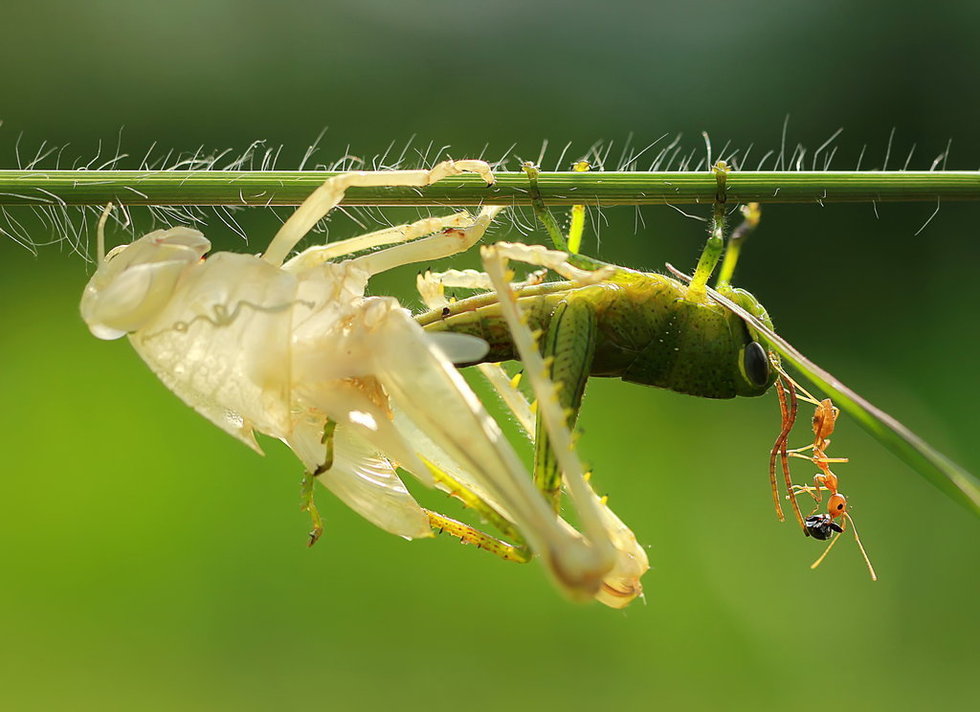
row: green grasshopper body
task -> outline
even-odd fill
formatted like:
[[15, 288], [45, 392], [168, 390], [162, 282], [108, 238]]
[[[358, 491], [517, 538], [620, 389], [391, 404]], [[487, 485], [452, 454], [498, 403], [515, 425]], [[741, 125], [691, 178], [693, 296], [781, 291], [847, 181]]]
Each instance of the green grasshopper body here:
[[[777, 377], [769, 367], [768, 357], [741, 318], [711, 300], [689, 299], [687, 286], [664, 275], [643, 273], [618, 267], [611, 278], [595, 285], [580, 286], [570, 282], [553, 282], [521, 288], [517, 298], [530, 327], [546, 335], [539, 341], [543, 353], [556, 359], [552, 377], [570, 387], [568, 362], [575, 362], [582, 379], [591, 376], [617, 377], [628, 382], [654, 386], [709, 399], [764, 395]], [[498, 362], [516, 358], [509, 331], [502, 319], [496, 294], [488, 293], [460, 300], [441, 310], [430, 311], [416, 318], [429, 331], [450, 331], [478, 336], [491, 346], [485, 361]], [[742, 289], [728, 288], [725, 295], [772, 327], [767, 312], [753, 296]]]
[[[645, 273], [578, 257], [585, 265], [603, 270], [607, 277], [597, 283], [553, 282], [517, 288], [517, 304], [528, 327], [539, 334], [538, 348], [551, 365], [548, 378], [560, 386], [557, 397], [571, 427], [575, 424], [588, 378], [596, 376], [617, 377], [628, 382], [659, 387], [706, 398], [727, 398], [764, 395], [777, 379], [768, 354], [744, 320], [702, 294], [693, 294], [690, 287], [664, 275]], [[502, 316], [499, 294], [495, 291], [460, 300], [416, 317], [427, 331], [450, 331], [477, 336], [490, 344], [486, 363], [518, 359], [510, 331]], [[560, 508], [562, 474], [547, 434], [542, 430], [539, 412], [535, 441], [535, 481], [557, 512]], [[725, 285], [723, 293], [771, 328], [771, 320], [762, 305], [748, 292]]]

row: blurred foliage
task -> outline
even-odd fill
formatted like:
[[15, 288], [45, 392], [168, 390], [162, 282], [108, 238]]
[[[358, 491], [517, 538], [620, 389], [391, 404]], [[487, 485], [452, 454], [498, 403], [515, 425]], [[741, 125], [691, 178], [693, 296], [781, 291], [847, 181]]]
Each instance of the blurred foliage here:
[[[314, 550], [306, 550], [297, 463], [275, 442], [261, 459], [182, 406], [123, 344], [91, 339], [75, 307], [91, 267], [53, 245], [33, 255], [0, 243], [3, 475], [0, 479], [0, 631], [0, 705], [7, 709], [255, 709], [308, 707], [430, 709], [593, 708], [659, 704], [666, 709], [824, 709], [828, 701], [863, 710], [967, 708], [975, 696], [978, 566], [976, 522], [845, 420], [838, 424], [833, 451], [853, 458], [838, 474], [882, 581], [870, 584], [853, 541], [842, 542], [818, 572], [807, 570], [821, 548], [773, 519], [765, 467], [778, 422], [775, 400], [711, 402], [600, 380], [587, 392], [581, 448], [616, 509], [651, 548], [646, 600], [622, 613], [564, 602], [536, 566], [509, 565], [445, 539], [407, 543], [380, 532], [322, 492], [328, 532]], [[324, 125], [323, 159], [382, 153], [389, 144], [450, 145], [456, 157], [514, 152], [535, 159], [543, 139], [584, 149], [598, 139], [645, 144], [665, 133], [685, 132], [693, 148], [707, 129], [717, 148], [726, 141], [778, 150], [784, 115], [791, 114], [790, 139], [814, 147], [843, 125], [835, 168], [852, 168], [866, 142], [865, 165], [880, 165], [893, 126], [896, 163], [916, 144], [912, 166], [924, 167], [953, 140], [949, 168], [974, 168], [980, 158], [980, 104], [975, 85], [977, 3], [933, 3], [915, 11], [884, 2], [604, 3], [317, 2], [24, 3], [6, 2], [0, 38], [4, 83], [0, 156], [10, 168], [18, 132], [26, 145], [48, 139], [88, 156], [125, 126], [124, 147], [246, 146], [257, 137], [288, 145], [280, 166], [299, 159]], [[971, 275], [980, 247], [971, 231], [977, 206], [945, 204], [923, 234], [913, 237], [935, 206], [771, 206], [748, 246], [736, 280], [760, 297], [789, 341], [973, 472], [977, 471], [977, 298]], [[643, 268], [694, 265], [704, 228], [669, 209], [594, 211], [601, 258]], [[241, 219], [258, 249], [276, 222], [258, 210]], [[376, 292], [406, 295], [412, 269], [378, 280]], [[242, 249], [241, 239], [216, 220], [209, 234], [221, 249]], [[357, 226], [339, 217], [330, 231], [349, 235]]]

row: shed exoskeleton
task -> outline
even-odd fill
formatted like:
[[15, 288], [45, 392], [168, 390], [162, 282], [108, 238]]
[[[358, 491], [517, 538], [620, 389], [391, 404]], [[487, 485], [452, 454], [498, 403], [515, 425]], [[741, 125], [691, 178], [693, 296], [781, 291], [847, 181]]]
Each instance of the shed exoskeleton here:
[[[581, 481], [575, 501], [583, 520], [598, 524], [582, 534], [555, 515], [499, 428], [453, 366], [453, 361], [477, 361], [486, 347], [479, 340], [458, 336], [440, 337], [427, 334], [394, 298], [364, 296], [369, 277], [396, 266], [453, 255], [477, 243], [501, 207], [485, 207], [475, 217], [463, 212], [391, 228], [337, 243], [312, 247], [287, 260], [298, 241], [343, 198], [347, 188], [361, 186], [424, 186], [463, 172], [474, 172], [492, 185], [491, 167], [481, 161], [445, 161], [430, 170], [345, 173], [328, 179], [290, 216], [261, 256], [220, 252], [206, 256], [211, 244], [198, 231], [184, 228], [156, 231], [104, 255], [104, 214], [99, 230], [99, 267], [82, 294], [81, 313], [94, 335], [107, 340], [127, 335], [133, 347], [169, 389], [213, 423], [260, 453], [255, 431], [285, 442], [303, 463], [310, 479], [314, 477], [367, 519], [390, 532], [409, 539], [431, 536], [435, 527], [519, 561], [538, 555], [561, 588], [574, 598], [598, 597], [611, 605], [623, 606], [641, 592], [638, 577], [610, 599], [608, 575], [620, 557], [614, 521], [601, 519], [604, 508]], [[439, 484], [526, 546], [508, 544], [418, 505], [394, 470], [396, 463], [428, 486]], [[313, 515], [315, 540], [319, 523], [310, 495], [305, 503]], [[383, 245], [387, 249], [351, 256]]]

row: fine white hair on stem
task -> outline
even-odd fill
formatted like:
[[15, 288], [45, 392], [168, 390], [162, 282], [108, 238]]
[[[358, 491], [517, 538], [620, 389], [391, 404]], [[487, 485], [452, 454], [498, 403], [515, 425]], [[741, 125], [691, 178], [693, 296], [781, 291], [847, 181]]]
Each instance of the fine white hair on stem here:
[[[45, 139], [34, 144], [21, 133], [13, 134], [13, 165], [22, 170], [80, 169], [94, 172], [115, 169], [134, 169], [148, 171], [251, 171], [281, 169], [340, 171], [371, 169], [396, 170], [427, 168], [450, 157], [477, 153], [468, 147], [458, 149], [432, 141], [422, 143], [414, 134], [405, 141], [387, 140], [377, 152], [359, 152], [349, 145], [325, 147], [328, 130], [323, 127], [308, 146], [293, 154], [288, 147], [257, 138], [243, 148], [209, 148], [202, 144], [190, 151], [167, 150], [156, 141], [144, 150], [124, 151], [124, 132], [120, 128], [110, 140], [97, 141], [93, 151], [72, 155], [68, 145]], [[547, 136], [527, 152], [551, 170], [566, 171], [578, 160], [588, 160], [592, 171], [703, 171], [720, 158], [737, 170], [830, 170], [832, 160], [841, 163], [839, 139], [844, 129], [838, 128], [823, 139], [812, 152], [791, 137], [790, 116], [782, 121], [778, 150], [762, 151], [757, 162], [752, 154], [760, 154], [754, 143], [742, 149], [728, 140], [721, 144], [702, 131], [696, 146], [685, 146], [680, 133], [659, 132], [647, 142], [628, 133], [624, 141], [600, 139], [577, 149], [572, 141], [558, 142]], [[90, 261], [93, 220], [103, 206], [70, 206], [54, 190], [27, 187], [4, 195], [30, 201], [30, 206], [4, 206], [0, 194], [0, 239], [9, 239], [34, 254], [47, 245], [58, 245]], [[110, 225], [123, 230], [131, 239], [159, 227], [192, 226], [201, 229], [214, 224], [238, 240], [246, 240], [247, 231], [239, 219], [249, 207], [239, 204], [208, 207], [173, 205], [128, 205], [124, 195], [118, 195]], [[335, 232], [343, 234], [345, 219], [362, 231], [391, 224], [386, 210], [347, 207], [337, 213], [343, 218]], [[488, 143], [480, 143], [479, 158], [489, 161], [496, 171], [517, 170], [522, 159], [518, 141], [500, 151]], [[906, 154], [901, 169], [910, 170], [920, 145], [900, 146], [895, 127], [884, 138], [882, 169], [889, 165], [893, 151]], [[951, 145], [948, 141], [927, 167], [931, 170], [945, 170]], [[867, 152], [877, 150], [865, 144], [856, 159], [844, 167], [860, 171]], [[134, 202], [144, 203], [148, 197], [133, 185], [120, 190], [132, 194]], [[605, 219], [597, 208], [589, 211], [594, 228], [598, 231]], [[514, 215], [515, 225], [527, 234], [533, 221]], [[267, 205], [258, 208], [273, 213], [280, 222], [286, 208]], [[328, 232], [327, 220], [314, 226], [314, 233]], [[419, 208], [418, 217], [429, 214], [429, 208]], [[337, 157], [330, 160], [321, 157], [328, 153]]]

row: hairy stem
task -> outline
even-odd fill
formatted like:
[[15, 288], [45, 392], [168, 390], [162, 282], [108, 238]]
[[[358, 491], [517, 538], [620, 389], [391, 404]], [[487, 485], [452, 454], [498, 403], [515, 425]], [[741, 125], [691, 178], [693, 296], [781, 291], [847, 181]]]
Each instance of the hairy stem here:
[[[303, 171], [190, 171], [40, 170], [0, 170], [0, 206], [103, 205], [111, 201], [123, 205], [247, 206], [298, 205], [333, 172]], [[800, 203], [980, 200], [980, 171], [731, 171], [727, 177], [726, 191], [729, 203]], [[542, 172], [537, 179], [541, 197], [548, 206], [589, 205], [712, 204], [718, 187], [714, 172]], [[531, 205], [527, 176], [522, 172], [497, 172], [497, 183], [489, 188], [478, 176], [461, 175], [421, 189], [380, 187], [350, 188], [343, 205], [418, 206]]]

